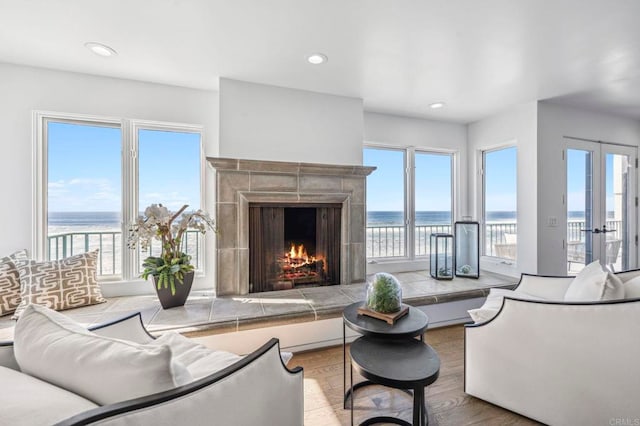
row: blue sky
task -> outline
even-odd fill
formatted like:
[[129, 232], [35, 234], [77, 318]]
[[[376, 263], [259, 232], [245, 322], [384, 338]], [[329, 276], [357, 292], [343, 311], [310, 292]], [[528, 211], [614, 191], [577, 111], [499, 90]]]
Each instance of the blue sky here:
[[485, 193], [485, 211], [517, 211], [517, 151], [516, 147], [508, 148], [486, 152], [484, 158], [485, 163], [484, 167]]
[[[118, 212], [122, 210], [121, 155], [121, 132], [119, 128], [114, 128], [53, 122], [48, 124], [48, 207], [51, 212], [74, 211], [107, 211]], [[174, 209], [190, 203], [190, 208], [199, 208], [200, 194], [200, 143], [198, 134], [144, 130], [139, 132], [139, 204], [141, 209], [152, 203], [162, 203]]]
[[[587, 151], [574, 149], [567, 149], [567, 167], [568, 171], [567, 186], [567, 205], [569, 211], [584, 211], [585, 205], [586, 169], [587, 161]], [[608, 153], [605, 162], [606, 169], [605, 174], [606, 204], [606, 211], [614, 211], [614, 159], [617, 155]]]
[[[48, 126], [48, 171], [49, 211], [120, 211], [122, 202], [121, 177], [121, 130], [115, 128], [52, 122]], [[162, 203], [173, 209], [189, 203], [190, 209], [199, 207], [200, 194], [200, 142], [198, 134], [147, 130], [139, 130], [139, 204], [141, 209], [152, 203]], [[370, 211], [404, 211], [404, 150], [364, 149], [364, 164], [379, 167], [368, 178], [367, 204]], [[449, 211], [451, 204], [451, 156], [417, 152], [416, 157], [416, 211]], [[516, 211], [516, 147], [486, 153], [486, 211]], [[584, 210], [584, 182], [585, 170], [584, 151], [568, 150], [567, 162], [569, 171], [568, 188], [568, 206], [571, 211]], [[606, 183], [608, 206], [612, 210], [613, 174], [613, 155], [608, 155]]]
[[[367, 179], [367, 206], [369, 211], [402, 211], [404, 207], [404, 150], [364, 149], [363, 164], [379, 167]], [[451, 157], [448, 155], [416, 152], [416, 193], [415, 202], [417, 211], [449, 211], [451, 207]], [[502, 150], [490, 152], [486, 159], [491, 171], [487, 176], [487, 187], [491, 190], [487, 191], [487, 210], [492, 211], [516, 211], [516, 189], [516, 148]]]

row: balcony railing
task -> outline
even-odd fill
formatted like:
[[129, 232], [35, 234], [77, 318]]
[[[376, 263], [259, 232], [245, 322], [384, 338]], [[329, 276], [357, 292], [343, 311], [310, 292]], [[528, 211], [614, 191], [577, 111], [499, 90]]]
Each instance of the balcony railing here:
[[[97, 272], [99, 276], [121, 275], [122, 271], [122, 231], [88, 231], [86, 232], [71, 232], [48, 235], [48, 260], [57, 260], [78, 254], [99, 249], [98, 257]], [[201, 240], [198, 231], [193, 230], [185, 232], [182, 243], [184, 252], [192, 256], [192, 263], [196, 270], [200, 269]], [[141, 260], [147, 256], [159, 256], [161, 252], [160, 242], [154, 241], [148, 250], [140, 256]]]
[[[366, 226], [366, 250], [367, 258], [389, 258], [406, 256], [405, 247], [405, 227], [401, 225], [392, 226]], [[517, 244], [514, 239], [517, 232], [517, 223], [491, 223], [485, 225], [485, 247], [484, 256], [499, 256], [496, 246], [500, 247], [509, 244]], [[430, 234], [435, 233], [452, 233], [451, 225], [416, 225], [415, 230], [415, 256], [426, 256], [430, 254]], [[584, 221], [569, 221], [567, 225], [567, 241], [584, 241], [585, 233], [581, 231], [584, 227]], [[607, 221], [606, 225], [608, 230], [615, 230], [616, 234], [607, 234], [611, 238], [621, 238], [617, 231], [621, 229], [622, 221]], [[515, 235], [511, 239], [509, 235]]]

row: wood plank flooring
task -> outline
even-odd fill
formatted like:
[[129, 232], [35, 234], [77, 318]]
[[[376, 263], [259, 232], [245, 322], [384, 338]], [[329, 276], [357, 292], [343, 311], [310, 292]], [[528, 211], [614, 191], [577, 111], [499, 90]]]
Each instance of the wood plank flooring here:
[[[465, 394], [463, 388], [464, 329], [461, 325], [427, 331], [424, 339], [438, 352], [441, 359], [440, 376], [435, 383], [426, 388], [426, 396], [430, 426], [493, 425], [537, 425], [534, 421]], [[305, 407], [305, 426], [317, 426], [350, 425], [350, 410], [342, 408], [343, 375], [342, 370], [342, 348], [339, 346], [325, 349], [296, 354], [289, 364], [291, 366], [301, 365], [304, 369]], [[356, 392], [354, 419], [356, 425], [367, 418], [380, 415], [388, 415], [400, 417], [410, 422], [412, 413], [412, 402], [411, 397], [399, 391], [379, 386], [369, 386]], [[354, 383], [362, 379], [354, 373]]]

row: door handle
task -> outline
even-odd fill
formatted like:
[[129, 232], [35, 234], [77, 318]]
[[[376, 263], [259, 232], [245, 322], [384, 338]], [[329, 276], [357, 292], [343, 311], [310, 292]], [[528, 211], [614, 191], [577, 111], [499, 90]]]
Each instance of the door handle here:
[[610, 232], [606, 230], [601, 230], [597, 228], [594, 229], [583, 229], [579, 231], [584, 232], [591, 232], [595, 234], [597, 234], [605, 232]]
[[600, 232], [604, 233], [611, 232], [616, 232], [616, 230], [614, 229], [607, 229], [605, 224], [604, 226], [603, 224], [602, 231]]

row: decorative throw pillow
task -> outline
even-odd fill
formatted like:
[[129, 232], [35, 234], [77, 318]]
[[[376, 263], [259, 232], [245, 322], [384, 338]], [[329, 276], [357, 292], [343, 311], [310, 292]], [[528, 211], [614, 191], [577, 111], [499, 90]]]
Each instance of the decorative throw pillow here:
[[640, 275], [628, 281], [624, 284], [625, 296], [626, 299], [631, 299], [640, 298]]
[[41, 306], [32, 304], [25, 309], [15, 327], [14, 353], [21, 371], [84, 397], [100, 405], [104, 405], [161, 392], [189, 383], [193, 379], [185, 367], [173, 359], [171, 350], [167, 345], [156, 346], [142, 345], [127, 341], [99, 336], [91, 332], [64, 315]]
[[621, 280], [613, 274], [603, 270], [598, 260], [594, 261], [581, 270], [569, 286], [565, 295], [564, 301], [596, 301], [620, 299], [624, 298], [624, 286]]
[[159, 337], [148, 345], [165, 345], [171, 348], [175, 360], [184, 365], [195, 380], [205, 377], [222, 369], [236, 362], [243, 357], [226, 351], [211, 349], [175, 332], [167, 332]]
[[55, 310], [63, 310], [101, 303], [107, 301], [103, 298], [96, 276], [97, 250], [54, 261], [37, 262], [32, 260], [15, 261], [20, 275], [21, 289], [21, 302], [12, 318], [17, 319], [28, 305], [37, 304], [45, 306]]
[[20, 296], [21, 290], [19, 273], [15, 261], [18, 260], [25, 260], [28, 258], [26, 250], [21, 250], [6, 257], [0, 258], [0, 316], [8, 315], [14, 312], [20, 303]]

